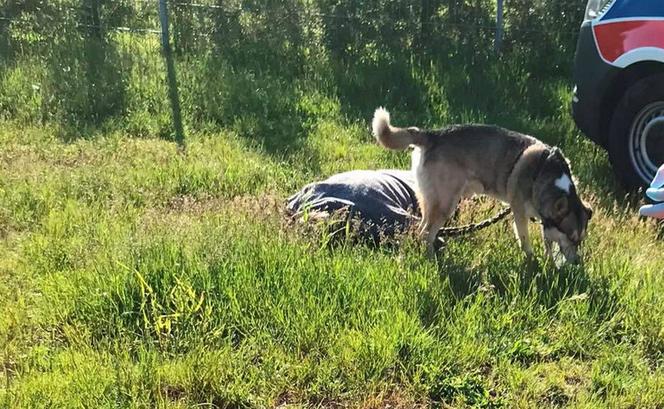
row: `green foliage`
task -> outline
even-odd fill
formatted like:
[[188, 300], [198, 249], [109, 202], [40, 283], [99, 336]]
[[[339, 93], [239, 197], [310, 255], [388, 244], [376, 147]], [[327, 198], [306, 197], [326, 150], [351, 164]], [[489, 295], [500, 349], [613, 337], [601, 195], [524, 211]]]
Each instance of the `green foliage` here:
[[[302, 109], [321, 120], [308, 135], [311, 142], [282, 161], [228, 133], [192, 134], [186, 158], [178, 156], [174, 144], [153, 138], [139, 139], [104, 133], [92, 140], [60, 141], [49, 128], [32, 128], [5, 121], [1, 135], [3, 167], [0, 203], [3, 224], [0, 269], [1, 338], [3, 342], [0, 400], [7, 407], [91, 406], [183, 406], [206, 403], [222, 406], [273, 407], [285, 402], [313, 406], [326, 404], [476, 407], [622, 405], [661, 406], [661, 329], [661, 245], [656, 241], [655, 228], [597, 200], [585, 266], [558, 271], [547, 265], [528, 265], [522, 257], [507, 225], [450, 244], [438, 263], [426, 261], [418, 241], [407, 237], [399, 249], [373, 249], [343, 244], [328, 249], [317, 232], [284, 224], [279, 209], [284, 195], [311, 178], [306, 162], [311, 154], [326, 171], [396, 164], [377, 146], [361, 142], [358, 132], [325, 118], [335, 103], [314, 98], [302, 103]], [[560, 140], [565, 150], [590, 151], [564, 131]], [[547, 138], [551, 124], [530, 124]], [[586, 196], [602, 188], [582, 183]]]
[[[210, 123], [232, 129], [272, 151], [296, 149], [308, 129], [292, 127], [311, 121], [297, 107], [311, 92], [340, 99], [345, 116], [363, 119], [378, 104], [400, 109], [409, 119], [420, 122], [456, 119], [442, 117], [435, 107], [473, 81], [490, 82], [485, 85], [495, 90], [498, 82], [515, 81], [522, 94], [535, 88], [526, 85], [545, 76], [567, 78], [581, 6], [575, 2], [511, 2], [507, 5], [505, 53], [499, 58], [493, 55], [493, 23], [494, 5], [492, 1], [426, 0], [416, 3], [385, 1], [340, 2], [290, 0], [286, 2], [225, 1], [196, 4], [176, 3], [172, 5], [172, 31], [185, 119], [188, 129], [199, 130]], [[170, 133], [168, 100], [158, 36], [151, 32], [126, 33], [115, 28], [159, 29], [156, 8], [143, 1], [64, 0], [56, 2], [6, 2], [0, 9], [6, 20], [0, 20], [3, 40], [0, 45], [0, 116], [24, 121], [57, 123], [67, 138], [82, 136], [82, 129], [99, 128], [124, 130], [138, 136], [159, 135], [165, 138]], [[503, 112], [504, 94], [494, 99], [478, 96], [492, 111]], [[546, 101], [548, 95], [525, 95], [527, 102]], [[443, 93], [434, 104], [425, 98]], [[479, 109], [472, 100], [468, 109]]]

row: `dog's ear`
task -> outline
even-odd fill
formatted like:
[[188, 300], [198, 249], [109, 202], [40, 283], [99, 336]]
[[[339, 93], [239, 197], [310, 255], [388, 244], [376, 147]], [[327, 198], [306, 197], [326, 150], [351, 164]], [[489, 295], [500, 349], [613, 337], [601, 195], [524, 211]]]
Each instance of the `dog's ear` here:
[[561, 196], [554, 202], [553, 209], [554, 213], [554, 217], [558, 218], [564, 216], [568, 211], [568, 200], [566, 196]]
[[593, 210], [592, 208], [587, 202], [583, 201], [582, 200], [582, 204], [586, 212], [588, 220], [589, 220], [592, 218], [593, 214]]

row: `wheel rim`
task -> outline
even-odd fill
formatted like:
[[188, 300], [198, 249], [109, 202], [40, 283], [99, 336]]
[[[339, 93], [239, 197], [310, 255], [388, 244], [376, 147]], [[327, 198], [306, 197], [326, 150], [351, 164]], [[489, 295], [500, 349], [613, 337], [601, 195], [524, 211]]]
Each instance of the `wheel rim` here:
[[637, 114], [632, 124], [629, 136], [629, 153], [633, 168], [641, 179], [647, 184], [651, 182], [655, 175], [659, 166], [664, 162], [664, 101], [658, 101], [647, 106]]

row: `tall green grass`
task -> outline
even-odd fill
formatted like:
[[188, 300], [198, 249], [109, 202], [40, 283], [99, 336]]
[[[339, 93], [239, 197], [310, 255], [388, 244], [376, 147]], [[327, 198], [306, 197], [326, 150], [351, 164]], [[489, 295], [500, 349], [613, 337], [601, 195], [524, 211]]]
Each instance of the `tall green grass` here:
[[[396, 249], [374, 249], [349, 245], [327, 247], [318, 232], [286, 224], [279, 210], [286, 194], [316, 175], [349, 168], [405, 165], [408, 159], [389, 154], [369, 142], [361, 127], [323, 119], [307, 137], [305, 147], [288, 156], [276, 157], [230, 133], [192, 133], [186, 156], [179, 156], [173, 143], [157, 139], [137, 139], [119, 132], [65, 143], [50, 130], [4, 122], [2, 189], [2, 291], [3, 387], [0, 399], [7, 406], [185, 406], [206, 401], [222, 407], [296, 405], [412, 406], [438, 403], [450, 406], [620, 406], [653, 407], [661, 405], [662, 305], [662, 260], [655, 226], [638, 220], [632, 211], [597, 199], [584, 266], [559, 271], [545, 264], [529, 265], [519, 251], [508, 225], [450, 243], [438, 263], [426, 261], [420, 243], [409, 237]], [[595, 149], [565, 133], [561, 142], [580, 151], [570, 154], [578, 161]], [[587, 197], [606, 190], [589, 184], [588, 164], [579, 173]], [[531, 125], [545, 131], [561, 127], [545, 121]], [[304, 164], [313, 160], [319, 167], [314, 173]]]

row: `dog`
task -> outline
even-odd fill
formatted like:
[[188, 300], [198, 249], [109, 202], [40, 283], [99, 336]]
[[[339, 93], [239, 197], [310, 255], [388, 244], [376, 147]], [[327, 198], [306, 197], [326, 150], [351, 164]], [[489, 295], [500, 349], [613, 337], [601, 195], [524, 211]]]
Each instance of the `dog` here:
[[558, 244], [567, 262], [576, 264], [580, 261], [579, 246], [586, 237], [588, 223], [592, 216], [592, 208], [579, 198], [568, 162], [559, 149], [547, 145], [531, 136], [491, 125], [453, 125], [437, 130], [422, 130], [416, 127], [402, 128], [391, 126], [389, 113], [381, 107], [375, 111], [372, 123], [373, 135], [383, 147], [393, 150], [404, 150], [413, 145], [412, 164], [416, 176], [418, 200], [422, 216], [420, 235], [426, 238], [428, 253], [432, 257], [437, 233], [454, 212], [462, 198], [477, 194], [485, 194], [509, 204], [513, 213], [515, 232], [521, 247], [528, 257], [533, 256], [528, 230], [528, 219], [539, 219], [542, 223], [542, 234], [547, 256], [553, 258], [552, 247], [553, 241]]

